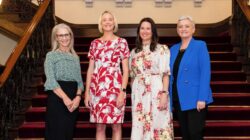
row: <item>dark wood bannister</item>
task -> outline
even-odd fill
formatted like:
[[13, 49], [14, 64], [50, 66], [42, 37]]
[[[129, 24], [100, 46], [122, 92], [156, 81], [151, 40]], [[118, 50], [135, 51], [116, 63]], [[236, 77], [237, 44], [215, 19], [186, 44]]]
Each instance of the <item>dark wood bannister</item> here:
[[232, 8], [233, 6], [232, 15], [232, 29], [231, 33], [232, 39], [232, 44], [233, 44], [235, 48], [235, 52], [238, 54], [238, 58], [243, 64], [243, 69], [246, 73], [247, 71], [247, 80], [250, 81], [250, 6], [247, 5], [248, 1], [249, 0], [232, 0]]
[[[33, 13], [33, 15], [30, 19], [31, 21], [23, 35], [19, 41], [15, 49], [9, 58], [3, 71], [0, 77], [0, 140], [8, 140], [12, 139], [13, 134], [10, 134], [11, 130], [12, 130], [22, 123], [22, 118], [20, 114], [29, 106], [26, 101], [28, 97], [32, 96], [32, 87], [34, 83], [34, 74], [36, 74], [38, 69], [42, 66], [45, 55], [48, 50], [50, 46], [50, 35], [52, 27], [55, 25], [54, 16], [54, 0], [38, 0], [39, 5]], [[4, 0], [3, 3], [10, 4], [9, 7], [13, 6], [22, 7], [22, 4], [25, 5], [26, 10], [35, 8], [30, 6], [32, 6], [31, 0]], [[24, 21], [29, 19], [24, 16]], [[5, 5], [7, 9], [9, 5]]]

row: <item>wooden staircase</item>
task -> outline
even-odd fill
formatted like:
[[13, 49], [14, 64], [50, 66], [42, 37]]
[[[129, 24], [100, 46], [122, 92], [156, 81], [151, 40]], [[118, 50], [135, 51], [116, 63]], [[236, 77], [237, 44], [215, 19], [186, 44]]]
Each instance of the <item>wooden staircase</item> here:
[[[45, 0], [39, 3], [38, 7], [30, 2], [32, 1], [24, 0], [17, 0], [13, 1], [7, 0], [3, 0], [0, 9], [0, 33], [18, 42], [8, 59], [5, 65], [0, 65], [0, 140], [10, 140], [14, 139], [17, 135], [17, 128], [23, 123], [25, 111], [30, 105], [31, 100], [33, 96], [37, 89], [42, 83], [40, 82], [42, 78], [41, 76], [36, 77], [36, 73], [39, 67], [42, 66], [44, 57], [47, 51], [47, 47], [51, 45], [49, 42], [50, 38], [51, 30], [55, 23], [53, 15], [54, 4], [52, 0]], [[5, 52], [0, 49], [1, 53], [5, 53]]]
[[25, 21], [20, 18], [20, 13], [16, 12], [7, 12], [2, 9], [2, 7], [0, 7], [0, 24], [1, 32], [16, 40], [19, 40], [23, 35], [26, 29], [27, 28], [30, 21]]
[[[214, 103], [209, 108], [206, 125], [205, 138], [207, 140], [250, 140], [250, 83], [247, 82], [246, 75], [242, 70], [242, 64], [237, 60], [237, 56], [233, 51], [233, 47], [230, 43], [230, 36], [223, 36], [219, 37], [215, 37], [196, 37], [199, 39], [205, 40], [207, 43], [211, 59], [212, 77], [211, 85], [214, 99]], [[46, 103], [46, 99], [47, 95], [44, 91], [43, 84], [45, 80], [45, 77], [42, 71], [36, 75], [41, 78], [41, 80], [36, 88], [38, 93], [32, 98], [32, 105], [25, 114], [25, 121], [18, 131], [19, 135], [17, 139], [21, 140], [34, 139], [42, 139], [44, 135]], [[74, 136], [76, 140], [94, 140], [95, 134], [95, 125], [90, 123], [89, 122], [89, 110], [83, 106], [81, 102], [80, 112], [79, 114]], [[87, 55], [90, 43], [90, 41], [94, 39], [93, 37], [85, 38], [76, 35], [75, 40], [75, 48], [81, 60], [82, 77], [85, 82], [86, 78], [86, 72], [88, 65], [88, 60]], [[125, 117], [125, 122], [123, 125], [123, 140], [129, 140], [131, 129], [131, 109], [130, 92], [128, 92]], [[179, 41], [178, 37], [160, 37], [160, 43], [168, 44], [169, 46]], [[180, 132], [178, 123], [175, 120], [174, 127], [175, 139], [180, 139]], [[127, 37], [130, 49], [134, 48], [135, 37]], [[107, 137], [111, 138], [111, 129], [108, 127]]]

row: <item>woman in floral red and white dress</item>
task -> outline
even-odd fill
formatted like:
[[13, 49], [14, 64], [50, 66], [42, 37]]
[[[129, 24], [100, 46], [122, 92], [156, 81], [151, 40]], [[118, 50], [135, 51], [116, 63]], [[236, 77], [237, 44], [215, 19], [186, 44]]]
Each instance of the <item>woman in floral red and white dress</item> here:
[[[128, 66], [129, 48], [126, 40], [115, 35], [114, 32], [116, 32], [118, 28], [118, 23], [117, 25], [116, 19], [112, 13], [108, 11], [104, 11], [100, 17], [98, 26], [99, 30], [104, 35], [99, 38], [92, 41], [91, 44], [88, 56], [90, 60], [87, 75], [85, 97], [85, 104], [90, 110], [90, 122], [96, 123], [96, 140], [102, 140], [106, 139], [105, 133], [106, 129], [106, 124], [112, 124], [112, 140], [120, 140], [122, 135], [121, 124], [123, 123], [125, 106], [126, 91], [126, 87], [128, 82], [128, 77], [129, 73]], [[122, 65], [122, 73], [120, 67], [120, 62]]]
[[132, 102], [132, 129], [131, 140], [174, 140], [172, 114], [170, 109], [169, 94], [168, 90], [169, 82], [170, 69], [169, 65], [170, 57], [170, 53], [168, 47], [165, 45], [158, 44], [158, 37], [155, 22], [150, 18], [145, 18], [141, 20], [137, 30], [136, 48], [132, 50], [129, 62], [131, 81], [132, 92], [131, 96]]

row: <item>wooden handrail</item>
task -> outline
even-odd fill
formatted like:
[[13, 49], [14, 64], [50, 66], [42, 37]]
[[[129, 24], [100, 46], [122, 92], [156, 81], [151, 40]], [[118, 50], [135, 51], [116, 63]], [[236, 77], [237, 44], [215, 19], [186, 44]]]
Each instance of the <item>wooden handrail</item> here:
[[248, 4], [248, 0], [237, 0], [237, 2], [243, 12], [247, 19], [250, 24], [250, 6], [248, 6], [247, 2]]
[[28, 27], [24, 33], [23, 37], [22, 37], [14, 50], [8, 59], [6, 66], [2, 74], [1, 73], [0, 82], [0, 87], [2, 87], [9, 76], [15, 65], [18, 59], [25, 47], [27, 43], [28, 42], [31, 35], [34, 31], [36, 27], [40, 21], [46, 11], [47, 7], [48, 7], [51, 0], [44, 0], [44, 2], [40, 5], [37, 13], [33, 18], [31, 22]]

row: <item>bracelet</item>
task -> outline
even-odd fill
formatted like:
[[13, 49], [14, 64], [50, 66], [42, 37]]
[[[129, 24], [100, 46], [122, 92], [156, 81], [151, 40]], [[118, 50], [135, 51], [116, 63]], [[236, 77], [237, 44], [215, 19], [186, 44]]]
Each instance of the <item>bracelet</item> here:
[[82, 94], [76, 94], [76, 96], [82, 97]]
[[126, 88], [121, 88], [120, 90], [126, 93]]
[[169, 92], [165, 90], [162, 90], [161, 93], [164, 93], [169, 94]]

